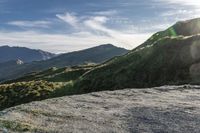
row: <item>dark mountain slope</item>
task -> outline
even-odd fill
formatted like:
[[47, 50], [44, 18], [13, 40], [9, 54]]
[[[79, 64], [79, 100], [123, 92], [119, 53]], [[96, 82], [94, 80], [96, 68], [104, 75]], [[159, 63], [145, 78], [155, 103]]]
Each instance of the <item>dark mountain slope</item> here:
[[20, 67], [19, 66], [24, 64], [23, 61], [22, 61], [18, 59], [19, 60], [11, 60], [6, 62], [0, 63], [0, 70], [2, 73], [0, 75], [0, 81], [6, 80], [4, 78], [4, 74], [7, 74], [7, 70], [8, 71], [11, 73], [15, 71], [14, 68]]
[[0, 49], [0, 62], [6, 62], [11, 60], [15, 60], [19, 59], [23, 61], [24, 62], [28, 62], [37, 61], [46, 60], [51, 58], [55, 56], [55, 54], [54, 54], [40, 50], [36, 50], [23, 47], [13, 47], [5, 46], [1, 46]]
[[42, 62], [38, 62], [37, 64], [44, 67], [44, 68], [51, 67], [62, 67], [66, 66], [71, 65], [71, 66], [76, 65], [87, 63], [101, 63], [116, 56], [124, 55], [124, 54], [128, 52], [128, 50], [121, 48], [116, 47], [110, 44], [104, 44], [106, 45], [102, 45], [87, 49], [64, 54], [61, 55], [46, 61]]
[[87, 65], [85, 66], [76, 66], [72, 67], [56, 68], [55, 67], [45, 70], [46, 71], [36, 72], [30, 73], [26, 75], [19, 78], [13, 80], [9, 80], [5, 82], [3, 82], [3, 84], [7, 84], [19, 82], [39, 81], [42, 80], [52, 82], [67, 82], [72, 80], [76, 80], [77, 79], [86, 72], [90, 70], [96, 66], [94, 65]]

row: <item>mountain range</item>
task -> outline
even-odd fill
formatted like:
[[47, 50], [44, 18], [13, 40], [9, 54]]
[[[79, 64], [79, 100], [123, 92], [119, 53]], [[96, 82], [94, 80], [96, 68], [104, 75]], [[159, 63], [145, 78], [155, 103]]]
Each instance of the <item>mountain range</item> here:
[[106, 44], [98, 46], [92, 48], [84, 49], [86, 50], [77, 51], [69, 53], [62, 54], [46, 60], [30, 62], [21, 64], [20, 64], [16, 62], [20, 60], [14, 60], [6, 62], [0, 64], [0, 81], [2, 81], [10, 79], [14, 79], [28, 73], [41, 71], [52, 67], [57, 67], [59, 68], [67, 66], [71, 66], [87, 64], [96, 64], [101, 63], [112, 58], [116, 56], [119, 56], [127, 53], [129, 51], [128, 50], [121, 48], [116, 47], [113, 45], [109, 44]]
[[40, 50], [31, 49], [23, 47], [15, 47], [5, 46], [1, 46], [0, 49], [0, 63], [7, 62], [13, 60], [20, 60], [24, 62], [28, 62], [37, 61], [46, 60], [51, 58], [55, 56], [55, 54], [48, 52]]

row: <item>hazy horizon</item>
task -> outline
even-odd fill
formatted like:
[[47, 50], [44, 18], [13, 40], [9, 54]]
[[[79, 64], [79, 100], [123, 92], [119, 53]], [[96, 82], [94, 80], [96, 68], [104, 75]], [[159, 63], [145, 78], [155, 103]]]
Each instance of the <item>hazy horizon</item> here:
[[131, 49], [139, 45], [156, 32], [165, 29], [178, 21], [183, 20], [200, 17], [200, 3], [195, 0], [185, 1], [187, 0], [147, 0], [143, 1], [137, 0], [117, 0], [114, 2], [110, 0], [103, 0], [99, 1], [95, 0], [87, 0], [83, 1], [79, 0], [50, 0], [52, 1], [45, 0], [41, 1], [37, 0], [32, 1], [30, 0], [0, 0], [0, 46], [4, 45], [26, 47], [34, 49], [40, 49], [55, 53], [62, 53], [80, 50], [103, 44], [111, 44], [128, 49]]

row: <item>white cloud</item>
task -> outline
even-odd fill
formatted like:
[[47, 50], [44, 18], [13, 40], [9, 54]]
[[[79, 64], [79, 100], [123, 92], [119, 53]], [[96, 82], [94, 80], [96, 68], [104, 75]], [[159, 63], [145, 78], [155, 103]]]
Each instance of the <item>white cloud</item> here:
[[103, 24], [107, 22], [108, 20], [108, 18], [104, 16], [94, 16], [96, 17], [91, 17], [91, 20], [96, 22], [99, 23]]
[[77, 28], [79, 22], [78, 18], [74, 15], [72, 14], [74, 13], [68, 13], [68, 12], [65, 14], [57, 14], [56, 16], [60, 19], [66, 22], [70, 25], [76, 28]]
[[38, 28], [39, 27], [44, 28], [48, 28], [51, 23], [52, 22], [46, 21], [10, 21], [12, 22], [8, 22], [7, 24], [20, 27], [31, 28]]

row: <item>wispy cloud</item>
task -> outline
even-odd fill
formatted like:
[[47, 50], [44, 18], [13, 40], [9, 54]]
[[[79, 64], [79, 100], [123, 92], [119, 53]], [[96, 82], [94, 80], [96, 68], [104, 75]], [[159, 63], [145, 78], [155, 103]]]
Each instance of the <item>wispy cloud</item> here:
[[14, 26], [22, 27], [27, 28], [48, 28], [51, 23], [50, 21], [12, 21], [7, 23], [7, 24]]
[[68, 12], [64, 14], [57, 14], [56, 16], [60, 19], [64, 21], [70, 25], [76, 28], [77, 28], [79, 21], [77, 17], [72, 13], [68, 13]]
[[[116, 44], [119, 46], [131, 49], [137, 46], [143, 42], [144, 40], [148, 38], [150, 34], [148, 33], [139, 34], [127, 33], [112, 29], [107, 27], [106, 24], [109, 20], [109, 17], [101, 15], [91, 16], [80, 16], [78, 17], [74, 15], [69, 13], [66, 13], [63, 15], [55, 15], [60, 19], [69, 24], [73, 27], [77, 29], [78, 27], [81, 32], [87, 32], [96, 36], [100, 38], [103, 36], [104, 37], [109, 38], [115, 42], [117, 42]], [[68, 21], [72, 19], [69, 19], [68, 17], [73, 18], [72, 21]], [[61, 18], [60, 16], [61, 16], [63, 17]], [[107, 42], [110, 43], [112, 42]]]

